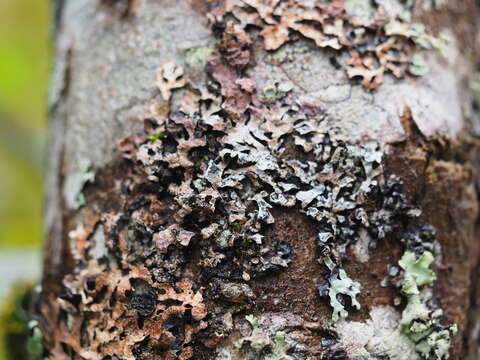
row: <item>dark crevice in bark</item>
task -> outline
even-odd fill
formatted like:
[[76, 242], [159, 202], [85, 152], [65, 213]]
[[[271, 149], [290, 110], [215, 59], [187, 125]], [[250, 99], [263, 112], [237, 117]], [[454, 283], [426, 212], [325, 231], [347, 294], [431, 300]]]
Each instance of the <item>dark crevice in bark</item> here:
[[[480, 256], [471, 256], [471, 269], [469, 289], [471, 289], [469, 299], [469, 305], [466, 311], [467, 321], [465, 328], [465, 332], [463, 336], [463, 343], [461, 359], [472, 360], [477, 360], [480, 356]], [[476, 246], [475, 254], [480, 255], [480, 215], [477, 219], [474, 232], [474, 237], [472, 240]], [[480, 196], [478, 185], [476, 186], [477, 196]], [[477, 173], [479, 169], [477, 165], [476, 169]]]

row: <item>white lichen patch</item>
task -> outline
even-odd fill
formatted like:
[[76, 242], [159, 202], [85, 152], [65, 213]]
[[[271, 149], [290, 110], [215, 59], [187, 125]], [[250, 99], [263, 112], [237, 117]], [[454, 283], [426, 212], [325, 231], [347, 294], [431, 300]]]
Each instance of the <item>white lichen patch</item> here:
[[359, 232], [359, 236], [358, 240], [352, 247], [353, 253], [355, 257], [359, 262], [364, 263], [368, 262], [370, 258], [370, 253], [368, 247], [371, 241], [370, 235], [368, 233], [365, 229], [361, 229]]
[[73, 209], [77, 209], [85, 204], [85, 197], [83, 193], [83, 189], [87, 183], [92, 183], [95, 179], [95, 173], [91, 165], [90, 161], [84, 159], [78, 166], [78, 170], [67, 174], [63, 188], [63, 196], [66, 204], [68, 208]]
[[350, 357], [363, 356], [367, 358], [378, 356], [382, 354], [387, 354], [391, 360], [416, 360], [420, 359], [419, 355], [416, 353], [415, 346], [405, 335], [401, 333], [398, 327], [400, 319], [398, 312], [394, 308], [387, 306], [373, 307], [370, 313], [370, 318], [366, 322], [340, 321], [335, 325], [335, 330], [338, 334], [339, 338], [339, 342], [336, 346], [340, 349], [344, 349]]
[[217, 350], [216, 360], [255, 360], [259, 359], [270, 360], [294, 360], [290, 352], [295, 352], [300, 348], [304, 353], [305, 347], [297, 342], [294, 338], [297, 337], [302, 338], [296, 329], [307, 326], [303, 319], [299, 316], [288, 313], [263, 313], [256, 315], [249, 315], [245, 316], [246, 323], [243, 321], [238, 322], [235, 330], [231, 336]]

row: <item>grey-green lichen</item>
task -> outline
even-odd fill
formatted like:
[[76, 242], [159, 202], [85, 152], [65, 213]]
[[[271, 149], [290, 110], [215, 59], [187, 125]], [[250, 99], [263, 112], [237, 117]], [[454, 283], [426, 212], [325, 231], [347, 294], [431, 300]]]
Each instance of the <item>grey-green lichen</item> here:
[[[348, 315], [347, 306], [341, 303], [341, 296], [350, 296], [353, 309], [361, 308], [357, 298], [361, 288], [359, 283], [349, 278], [341, 266], [348, 246], [357, 242], [360, 237], [368, 242], [367, 247], [374, 249], [377, 243], [394, 231], [399, 216], [409, 217], [410, 208], [407, 204], [399, 181], [394, 177], [385, 178], [382, 163], [383, 151], [375, 140], [361, 145], [347, 143], [339, 130], [329, 124], [324, 112], [317, 107], [306, 111], [304, 105], [296, 99], [293, 85], [286, 83], [275, 84], [267, 90], [269, 101], [257, 102], [265, 94], [257, 94], [250, 78], [239, 78], [234, 82], [239, 86], [233, 88], [227, 81], [234, 77], [231, 70], [212, 58], [210, 68], [213, 79], [219, 83], [219, 94], [224, 93], [228, 100], [222, 100], [217, 92], [201, 88], [193, 99], [184, 99], [190, 106], [157, 123], [153, 132], [166, 134], [160, 138], [142, 144], [136, 153], [136, 158], [151, 181], [160, 185], [172, 198], [176, 208], [173, 218], [181, 224], [190, 222], [193, 215], [200, 227], [198, 231], [204, 240], [202, 250], [206, 259], [200, 264], [210, 269], [228, 261], [223, 252], [240, 247], [243, 251], [235, 251], [230, 262], [235, 264], [245, 282], [289, 266], [293, 252], [287, 242], [262, 246], [266, 229], [276, 222], [272, 212], [273, 208], [295, 208], [316, 222], [318, 246], [324, 257], [330, 260], [327, 291], [319, 295], [327, 297], [334, 310], [332, 317], [335, 321]], [[182, 226], [176, 224], [174, 229], [159, 229], [152, 237], [163, 251], [178, 240], [170, 234], [172, 230], [182, 233]], [[252, 116], [244, 117], [238, 106], [244, 107], [243, 98], [251, 102], [247, 106]], [[290, 146], [306, 160], [289, 155], [284, 156]], [[195, 232], [190, 232], [190, 238], [196, 237]], [[230, 112], [232, 117], [224, 117], [226, 112]]]
[[402, 360], [419, 360], [420, 358], [415, 349], [415, 345], [401, 332], [398, 325], [400, 320], [400, 316], [397, 310], [390, 306], [376, 306], [370, 309], [369, 318], [365, 322], [342, 320], [333, 325], [339, 339], [339, 343], [335, 346], [344, 350], [349, 358], [356, 359], [379, 359]]
[[275, 83], [277, 84], [272, 84], [264, 88], [262, 97], [262, 101], [268, 102], [272, 102], [281, 99], [287, 95], [287, 94], [293, 90], [293, 85], [289, 83]]
[[465, 118], [468, 119], [472, 126], [472, 131], [475, 136], [480, 136], [480, 73], [475, 73], [470, 81], [471, 98], [464, 103], [462, 108]]
[[416, 54], [412, 57], [411, 62], [409, 66], [409, 71], [412, 75], [417, 76], [422, 76], [428, 73], [429, 69], [429, 68], [425, 61], [421, 55]]
[[356, 296], [361, 292], [361, 287], [359, 283], [349, 278], [344, 270], [340, 268], [338, 279], [333, 280], [330, 287], [329, 291], [330, 303], [334, 309], [332, 319], [335, 323], [339, 318], [344, 318], [348, 316], [348, 312], [347, 312], [342, 304], [338, 301], [337, 296], [339, 294], [343, 294], [348, 296], [351, 298], [352, 306], [356, 308], [357, 310], [361, 307], [359, 302], [357, 301]]
[[275, 335], [274, 342], [270, 353], [266, 356], [265, 360], [289, 360], [293, 358], [287, 354], [287, 352], [290, 348], [290, 346], [285, 340], [285, 333], [281, 331], [277, 331]]
[[88, 161], [84, 161], [78, 166], [78, 170], [74, 173], [67, 177], [65, 181], [64, 192], [64, 197], [68, 207], [75, 209], [82, 207], [85, 203], [85, 197], [83, 191], [86, 184], [91, 183], [95, 180], [95, 172], [90, 162]]
[[[339, 269], [337, 274], [332, 275], [329, 280], [330, 286], [328, 290], [328, 294], [330, 299], [330, 304], [333, 308], [332, 321], [335, 322], [348, 316], [348, 313], [343, 304], [338, 300], [337, 296], [340, 294], [350, 297], [352, 306], [358, 310], [362, 307], [355, 297], [361, 292], [361, 284], [349, 278], [344, 269]], [[335, 269], [335, 265], [328, 255], [324, 260], [325, 265], [333, 272]]]
[[444, 33], [436, 37], [427, 33], [424, 25], [419, 23], [414, 23], [392, 20], [385, 26], [385, 31], [387, 35], [395, 35], [400, 36], [411, 39], [418, 46], [423, 49], [435, 49], [443, 53], [445, 52], [445, 48], [449, 41], [449, 39]]
[[[237, 350], [242, 353], [245, 360], [252, 360], [260, 358], [266, 360], [289, 360], [294, 359], [286, 353], [291, 347], [285, 340], [286, 333], [283, 331], [272, 331], [272, 329], [266, 329], [260, 325], [257, 318], [252, 315], [247, 315], [245, 318], [249, 323], [251, 327], [251, 331], [250, 335], [240, 338], [236, 343]], [[217, 357], [218, 359], [222, 357]]]
[[202, 47], [197, 47], [187, 50], [185, 59], [185, 63], [189, 66], [193, 68], [200, 68], [204, 67], [207, 62], [208, 57], [215, 52], [215, 46], [200, 46]]
[[480, 105], [480, 73], [476, 73], [471, 83], [471, 88], [474, 93], [474, 100], [479, 107]]
[[442, 314], [442, 309], [432, 309], [429, 305], [432, 295], [431, 290], [429, 286], [436, 280], [436, 274], [429, 268], [435, 258], [430, 251], [425, 251], [418, 256], [414, 253], [407, 250], [404, 254], [399, 262], [400, 267], [404, 270], [402, 292], [407, 298], [408, 302], [402, 314], [402, 318], [400, 322], [400, 330], [416, 344], [416, 350], [424, 359], [431, 360], [449, 359], [449, 351], [451, 344], [451, 337], [456, 334], [457, 330], [456, 325], [446, 326], [441, 325], [439, 319]]
[[371, 0], [345, 0], [345, 7], [347, 14], [355, 18], [359, 18], [367, 20], [372, 18], [376, 10]]

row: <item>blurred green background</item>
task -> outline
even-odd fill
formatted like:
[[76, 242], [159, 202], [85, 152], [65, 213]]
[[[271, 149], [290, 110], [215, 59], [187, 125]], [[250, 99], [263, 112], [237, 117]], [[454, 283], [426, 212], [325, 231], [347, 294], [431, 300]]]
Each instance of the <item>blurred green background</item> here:
[[0, 203], [0, 247], [39, 246], [41, 237], [42, 172], [44, 162], [43, 151], [46, 131], [46, 98], [48, 82], [50, 25], [49, 24], [49, 0], [0, 0], [0, 180], [1, 188]]
[[[4, 321], [0, 322], [0, 333], [13, 330], [21, 326], [12, 318], [8, 318], [14, 308], [7, 298], [13, 296], [11, 290], [14, 283], [18, 284], [22, 279], [35, 280], [40, 272], [40, 254], [42, 239], [42, 217], [43, 185], [45, 165], [45, 155], [48, 80], [51, 56], [51, 12], [52, 0], [0, 0], [0, 273], [0, 301], [2, 308], [0, 315]], [[6, 360], [5, 343], [0, 343], [0, 360]]]

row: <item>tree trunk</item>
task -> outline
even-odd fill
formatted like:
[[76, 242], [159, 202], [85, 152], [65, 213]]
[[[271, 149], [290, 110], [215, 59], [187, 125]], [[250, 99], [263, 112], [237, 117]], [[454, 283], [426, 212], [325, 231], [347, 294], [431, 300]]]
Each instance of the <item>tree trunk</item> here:
[[478, 339], [480, 333], [478, 211], [476, 179], [479, 93], [475, 72], [480, 59], [479, 5], [473, 0], [443, 1], [351, 0], [311, 1], [63, 0], [57, 5], [56, 60], [52, 78], [49, 171], [45, 219], [47, 240], [39, 318], [48, 359], [473, 359], [480, 358]]

